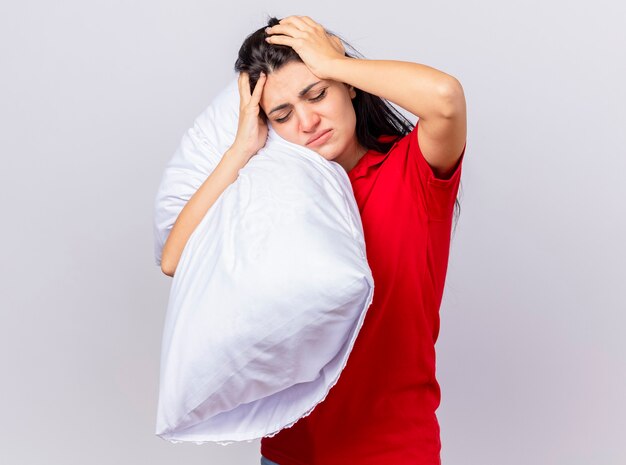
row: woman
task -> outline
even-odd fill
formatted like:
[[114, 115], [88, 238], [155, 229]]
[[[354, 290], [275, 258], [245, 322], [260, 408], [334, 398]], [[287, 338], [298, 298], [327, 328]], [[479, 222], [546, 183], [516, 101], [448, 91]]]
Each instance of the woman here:
[[[172, 273], [187, 238], [221, 192], [237, 178], [237, 172], [265, 144], [270, 123], [283, 139], [309, 148], [346, 169], [360, 211], [368, 260], [377, 289], [344, 371], [325, 399], [307, 416], [273, 436], [261, 438], [262, 465], [321, 465], [440, 464], [439, 426], [435, 412], [440, 402], [440, 390], [435, 375], [435, 344], [439, 330], [439, 310], [447, 268], [453, 212], [459, 184], [466, 137], [466, 110], [462, 87], [455, 78], [425, 65], [395, 61], [358, 59], [346, 53], [341, 41], [307, 16], [292, 16], [279, 20], [270, 17], [268, 30], [260, 29], [246, 38], [234, 68], [239, 72], [240, 109], [239, 126], [234, 143], [204, 184], [185, 206], [171, 232], [163, 252]], [[415, 127], [385, 101], [389, 100], [420, 118]]]

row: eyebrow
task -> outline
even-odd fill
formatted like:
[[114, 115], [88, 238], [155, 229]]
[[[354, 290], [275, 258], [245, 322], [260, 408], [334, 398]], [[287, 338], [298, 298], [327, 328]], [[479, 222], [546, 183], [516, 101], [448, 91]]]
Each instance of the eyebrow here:
[[[299, 98], [301, 98], [306, 94], [316, 85], [322, 82], [321, 80], [316, 82], [315, 82], [308, 85], [304, 88], [298, 93]], [[291, 105], [288, 103], [284, 103], [272, 109], [268, 114], [269, 115], [276, 111], [280, 110]]]

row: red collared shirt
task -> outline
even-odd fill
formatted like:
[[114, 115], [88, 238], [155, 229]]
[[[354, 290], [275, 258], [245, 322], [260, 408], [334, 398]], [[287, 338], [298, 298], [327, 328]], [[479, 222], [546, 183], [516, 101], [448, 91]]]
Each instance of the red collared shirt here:
[[308, 415], [274, 436], [261, 438], [261, 454], [280, 465], [440, 465], [440, 430], [435, 412], [440, 402], [440, 388], [435, 375], [435, 344], [439, 331], [439, 311], [447, 269], [454, 204], [458, 190], [465, 147], [449, 179], [437, 178], [421, 153], [417, 140], [419, 120], [414, 129], [394, 144], [386, 154], [370, 149], [348, 173], [359, 209], [363, 226], [367, 257], [375, 283], [373, 300], [345, 367], [336, 383], [322, 402]]

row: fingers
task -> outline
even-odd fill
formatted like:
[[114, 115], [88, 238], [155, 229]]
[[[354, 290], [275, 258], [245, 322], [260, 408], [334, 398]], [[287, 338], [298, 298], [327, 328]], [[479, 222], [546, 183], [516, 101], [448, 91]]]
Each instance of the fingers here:
[[305, 23], [314, 28], [318, 28], [323, 27], [318, 23], [314, 21], [314, 20], [307, 16], [300, 16], [301, 21]]
[[300, 25], [288, 24], [279, 24], [265, 29], [268, 34], [280, 34], [292, 37], [297, 38], [303, 37], [303, 33], [308, 29], [308, 25], [304, 22], [304, 26]]
[[294, 26], [296, 28], [300, 30], [307, 30], [310, 25], [310, 24], [303, 20], [301, 17], [297, 16], [291, 16], [289, 17], [284, 19], [280, 24], [282, 25], [286, 24], [290, 24]]
[[240, 97], [240, 106], [247, 105], [251, 98], [249, 88], [249, 78], [248, 73], [244, 72], [240, 72], [238, 80], [238, 85]]
[[266, 81], [266, 77], [265, 73], [261, 72], [254, 89], [249, 102], [252, 105], [258, 105], [261, 97], [263, 88]]
[[296, 26], [299, 30], [306, 30], [308, 26], [316, 29], [320, 28], [322, 26], [318, 23], [317, 23], [308, 16], [301, 16], [294, 15], [283, 18], [279, 22], [281, 25], [286, 24], [292, 24]]
[[245, 72], [240, 72], [238, 82], [241, 106], [258, 105], [261, 97], [263, 88], [267, 78], [264, 72], [261, 73], [253, 91], [250, 95], [249, 73]]

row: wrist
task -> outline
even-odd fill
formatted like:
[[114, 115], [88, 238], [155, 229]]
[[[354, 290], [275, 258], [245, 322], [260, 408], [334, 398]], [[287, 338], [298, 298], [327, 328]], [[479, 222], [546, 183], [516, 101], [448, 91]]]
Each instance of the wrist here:
[[331, 60], [328, 65], [328, 70], [326, 74], [325, 79], [329, 79], [334, 80], [341, 82], [345, 82], [343, 78], [344, 74], [344, 67], [349, 60], [353, 60], [355, 58], [343, 56]]
[[226, 151], [225, 156], [228, 156], [228, 158], [234, 158], [242, 161], [243, 162], [247, 162], [251, 156], [247, 151], [234, 144]]

